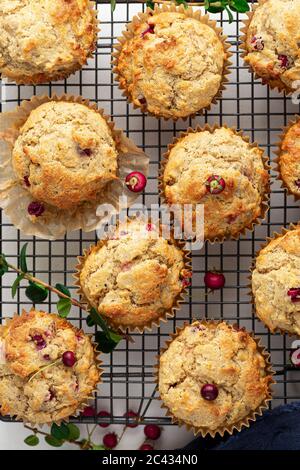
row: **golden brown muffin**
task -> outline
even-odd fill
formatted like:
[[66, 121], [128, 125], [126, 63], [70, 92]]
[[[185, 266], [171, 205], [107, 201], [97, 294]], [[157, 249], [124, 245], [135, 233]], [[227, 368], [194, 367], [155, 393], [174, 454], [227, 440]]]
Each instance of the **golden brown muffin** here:
[[177, 9], [171, 6], [169, 10], [156, 7], [154, 11], [149, 9], [146, 13], [134, 18], [120, 42], [115, 63], [115, 71], [120, 85], [134, 105], [158, 117], [177, 119], [187, 117], [210, 106], [221, 89], [226, 62], [229, 54], [220, 33], [214, 29], [214, 23], [207, 24], [207, 20], [199, 15], [193, 14], [192, 10]]
[[89, 337], [65, 320], [56, 315], [33, 310], [29, 313], [23, 312], [21, 316], [16, 316], [4, 326], [0, 327], [0, 342], [2, 354], [0, 354], [0, 414], [5, 415], [16, 416], [24, 421], [39, 424], [48, 423], [65, 419], [77, 412], [91, 395], [100, 379], [100, 372], [97, 366], [96, 355]]
[[171, 240], [167, 240], [158, 235], [157, 228], [137, 219], [132, 219], [125, 227], [121, 225], [118, 231], [111, 239], [101, 241], [87, 252], [84, 258], [80, 260], [78, 279], [81, 291], [88, 303], [106, 317], [113, 326], [117, 327], [134, 329], [136, 327], [140, 329], [150, 326], [161, 318], [172, 315], [173, 306], [177, 307], [177, 301], [186, 284], [186, 278], [191, 276], [190, 270], [186, 268], [185, 252]]
[[3, 76], [14, 80], [18, 83], [29, 84], [35, 84], [58, 80], [67, 77], [79, 69], [87, 62], [87, 58], [91, 56], [95, 48], [97, 29], [94, 2], [86, 0], [0, 0], [0, 72]]
[[300, 0], [260, 0], [259, 5], [255, 7], [249, 23], [247, 22], [244, 48], [246, 49], [245, 56], [245, 61], [257, 75], [263, 79], [263, 83], [269, 84], [272, 88], [276, 88], [290, 92], [299, 88], [299, 83], [292, 83], [300, 80]]
[[252, 291], [257, 315], [272, 332], [278, 331], [300, 335], [300, 227], [297, 227], [270, 241], [265, 248], [260, 251], [256, 259], [255, 266], [252, 275]]
[[37, 201], [46, 203], [61, 209], [73, 208], [86, 201], [95, 201], [101, 194], [109, 182], [116, 179], [117, 163], [117, 151], [111, 128], [99, 112], [79, 103], [60, 101], [50, 101], [34, 109], [21, 129], [12, 151], [13, 166], [20, 183], [28, 190]]
[[283, 181], [285, 187], [287, 187], [289, 193], [294, 195], [296, 199], [300, 199], [300, 118], [298, 118], [296, 122], [292, 123], [283, 135], [279, 148], [278, 157], [277, 161], [278, 165], [279, 178]]
[[[212, 129], [207, 127], [203, 130], [199, 128], [194, 131], [190, 131], [174, 141], [169, 147], [164, 168], [162, 172], [162, 188], [163, 194], [168, 204], [200, 204], [204, 205], [204, 234], [205, 240], [221, 240], [225, 237], [231, 237], [235, 238], [246, 228], [251, 228], [258, 218], [263, 216], [266, 209], [264, 203], [268, 189], [268, 173], [265, 168], [262, 150], [247, 141], [233, 130], [225, 127]], [[195, 207], [193, 216], [195, 220]]]
[[267, 356], [261, 351], [256, 342], [246, 331], [238, 329], [224, 322], [201, 322], [197, 321], [180, 330], [164, 352], [160, 355], [158, 377], [158, 386], [161, 399], [175, 420], [192, 427], [196, 433], [216, 435], [218, 432], [223, 435], [226, 429], [231, 433], [234, 428], [240, 429], [243, 424], [247, 424], [249, 418], [253, 420], [256, 412], [260, 414], [270, 396], [270, 385], [272, 379]]

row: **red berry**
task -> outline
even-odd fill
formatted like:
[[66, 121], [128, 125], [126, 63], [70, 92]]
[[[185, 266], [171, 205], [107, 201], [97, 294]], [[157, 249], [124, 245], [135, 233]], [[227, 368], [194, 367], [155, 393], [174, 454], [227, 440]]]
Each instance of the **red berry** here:
[[144, 451], [150, 451], [154, 450], [154, 447], [152, 445], [148, 444], [144, 444], [140, 446], [139, 450]]
[[289, 289], [287, 294], [291, 297], [291, 300], [293, 303], [300, 302], [300, 288], [293, 288]]
[[80, 155], [81, 156], [85, 157], [85, 156], [89, 157], [92, 156], [92, 150], [88, 148], [83, 148], [85, 149], [78, 148], [78, 152]]
[[264, 42], [261, 36], [254, 36], [251, 41], [252, 46], [254, 50], [258, 51], [262, 51], [264, 48]]
[[205, 286], [212, 290], [220, 289], [224, 287], [225, 283], [225, 278], [223, 274], [221, 273], [209, 271], [205, 274], [204, 279]]
[[148, 28], [141, 33], [141, 37], [144, 37], [146, 34], [151, 33], [149, 34], [154, 34], [154, 26], [155, 28], [154, 24], [149, 24]]
[[133, 192], [141, 192], [145, 187], [147, 183], [147, 179], [146, 179], [145, 175], [140, 172], [134, 171], [136, 172], [132, 172], [128, 175], [127, 176], [125, 180], [125, 183], [129, 190]]
[[279, 54], [278, 57], [278, 59], [280, 63], [280, 67], [284, 69], [288, 69], [292, 64], [292, 59], [287, 56], [283, 54]]
[[137, 423], [138, 415], [134, 411], [130, 410], [128, 412], [124, 414], [124, 417], [127, 418], [131, 419], [131, 421], [135, 420], [136, 422], [131, 423], [127, 424], [127, 427], [134, 428], [138, 426], [138, 421]]
[[29, 176], [25, 175], [27, 176], [24, 176], [24, 182], [26, 186], [26, 187], [30, 187], [31, 185], [29, 180]]
[[213, 384], [205, 384], [201, 389], [201, 394], [204, 399], [208, 401], [212, 401], [216, 399], [218, 396], [218, 388]]
[[31, 202], [28, 206], [28, 208], [27, 209], [29, 214], [37, 217], [41, 216], [44, 213], [45, 209], [43, 204], [39, 202]]
[[[100, 418], [107, 418], [111, 416], [110, 413], [104, 410], [101, 411], [96, 415]], [[108, 427], [110, 423], [99, 423], [99, 426], [103, 428], [107, 428]]]
[[110, 434], [106, 434], [103, 438], [103, 445], [107, 448], [112, 449], [116, 447], [118, 443], [118, 438], [116, 434], [114, 433], [108, 433]]
[[66, 351], [65, 353], [64, 351], [62, 358], [63, 364], [67, 367], [73, 367], [76, 361], [75, 354], [71, 351]]
[[224, 191], [224, 190], [226, 186], [225, 180], [221, 177], [217, 175], [211, 175], [207, 180], [205, 184], [208, 192], [209, 192], [212, 194], [219, 194]]
[[87, 417], [94, 417], [96, 413], [96, 411], [93, 407], [89, 406], [87, 406], [81, 413], [82, 416]]
[[151, 440], [156, 440], [160, 437], [161, 433], [161, 431], [160, 427], [154, 424], [149, 424], [144, 427], [144, 433], [147, 438]]

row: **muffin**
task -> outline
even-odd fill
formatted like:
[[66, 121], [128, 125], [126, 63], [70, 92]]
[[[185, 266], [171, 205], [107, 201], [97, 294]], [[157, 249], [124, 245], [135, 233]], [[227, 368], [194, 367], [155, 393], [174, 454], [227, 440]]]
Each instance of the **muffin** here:
[[257, 315], [272, 332], [279, 331], [293, 334], [300, 335], [300, 227], [297, 226], [281, 235], [278, 235], [273, 239], [258, 253], [252, 275], [252, 290], [253, 298]]
[[195, 130], [190, 129], [184, 133], [169, 146], [161, 172], [161, 192], [167, 203], [179, 205], [190, 204], [194, 205], [193, 214], [193, 225], [196, 219], [196, 205], [204, 205], [204, 239], [212, 241], [216, 240], [221, 241], [226, 237], [237, 238], [245, 228], [251, 229], [259, 217], [263, 217], [267, 207], [266, 203], [268, 188], [268, 174], [263, 155], [263, 151], [254, 144], [250, 144], [248, 140], [239, 133], [226, 127], [219, 128], [207, 126], [203, 129], [199, 128]]
[[289, 93], [299, 88], [300, 72], [300, 0], [260, 0], [258, 5], [253, 7], [253, 11], [248, 20], [244, 29], [245, 35], [243, 39], [244, 57], [245, 61], [256, 74], [258, 77], [262, 78], [264, 84], [268, 84], [273, 88], [277, 88], [281, 91], [285, 91]]
[[201, 16], [201, 12], [194, 13], [192, 9], [177, 8], [174, 6], [158, 8], [156, 5], [154, 11], [148, 8], [146, 13], [140, 13], [138, 17], [134, 17], [116, 47], [115, 71], [120, 86], [134, 106], [157, 117], [171, 118], [175, 120], [179, 118], [186, 118], [193, 115], [197, 112], [210, 107], [211, 103], [215, 103], [223, 88], [224, 76], [227, 72], [228, 46], [221, 34], [221, 30], [215, 27], [215, 22], [209, 21], [207, 16]]
[[100, 370], [98, 369], [96, 355], [89, 337], [65, 320], [54, 314], [49, 314], [39, 311], [33, 310], [28, 313], [24, 311], [21, 316], [16, 316], [5, 325], [0, 327], [0, 414], [14, 416], [23, 421], [38, 424], [57, 422], [67, 418], [80, 410], [92, 393], [100, 380]]
[[12, 1], [0, 0], [0, 72], [3, 77], [7, 77], [21, 84], [36, 84], [63, 79], [81, 68], [92, 54], [96, 46], [97, 27], [96, 16], [94, 8], [94, 2], [87, 0], [16, 0]]
[[50, 101], [33, 110], [20, 130], [12, 152], [12, 163], [19, 184], [26, 188], [38, 206], [28, 212], [34, 217], [40, 217], [46, 208], [44, 204], [65, 210], [73, 208], [86, 201], [95, 201], [101, 194], [109, 182], [117, 178], [117, 150], [112, 130], [105, 118], [98, 112], [81, 103]]
[[175, 422], [185, 424], [197, 434], [214, 436], [218, 433], [223, 435], [226, 430], [230, 433], [235, 429], [240, 430], [243, 425], [249, 426], [249, 420], [255, 420], [255, 414], [261, 414], [271, 396], [270, 385], [273, 381], [269, 361], [269, 357], [257, 342], [243, 329], [239, 329], [224, 322], [202, 322], [196, 321], [190, 325], [186, 325], [176, 333], [166, 349], [160, 356], [158, 370], [158, 390], [164, 405]]
[[294, 195], [295, 199], [300, 199], [300, 118], [298, 117], [295, 123], [293, 121], [285, 131], [279, 144], [278, 157], [276, 160], [277, 164], [277, 170], [279, 174], [279, 178], [283, 182], [283, 186], [287, 188], [290, 194]]
[[177, 243], [172, 239], [167, 240], [159, 234], [159, 230], [155, 225], [146, 223], [141, 219], [133, 219], [125, 224], [120, 224], [117, 231], [105, 240], [100, 240], [96, 246], [91, 247], [79, 261], [78, 270], [76, 277], [83, 299], [105, 317], [114, 328], [128, 329], [141, 331], [147, 328], [151, 328], [152, 324], [158, 324], [159, 320], [174, 315], [174, 309], [178, 306], [178, 302], [182, 299], [181, 295], [188, 283], [188, 279], [191, 275], [187, 254], [182, 248], [181, 244]]

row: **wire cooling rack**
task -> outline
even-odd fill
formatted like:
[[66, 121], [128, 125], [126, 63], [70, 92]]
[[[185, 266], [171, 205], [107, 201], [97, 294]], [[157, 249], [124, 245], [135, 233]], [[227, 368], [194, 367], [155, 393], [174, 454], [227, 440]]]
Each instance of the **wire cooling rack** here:
[[[124, 411], [134, 408], [144, 419], [144, 423], [171, 424], [169, 418], [165, 417], [156, 393], [153, 372], [156, 356], [170, 334], [185, 321], [195, 318], [222, 318], [245, 327], [261, 337], [263, 342], [272, 355], [272, 363], [277, 373], [272, 406], [300, 399], [300, 373], [296, 370], [291, 370], [289, 358], [292, 339], [278, 335], [271, 335], [263, 325], [257, 321], [248, 296], [248, 282], [249, 269], [256, 251], [269, 235], [292, 222], [299, 221], [299, 207], [281, 188], [271, 171], [272, 181], [271, 209], [263, 224], [237, 241], [227, 241], [222, 245], [207, 245], [200, 251], [193, 253], [193, 277], [186, 301], [175, 317], [150, 333], [132, 335], [134, 343], [122, 342], [112, 354], [103, 355], [103, 381], [95, 401], [97, 409], [106, 409], [112, 414], [111, 423], [125, 424]], [[161, 157], [167, 145], [179, 131], [198, 124], [210, 123], [227, 124], [241, 129], [265, 149], [271, 160], [282, 128], [299, 109], [290, 99], [271, 91], [252, 76], [244, 66], [238, 49], [241, 18], [238, 14], [233, 24], [229, 25], [227, 15], [213, 15], [228, 36], [233, 54], [230, 81], [222, 98], [210, 111], [187, 122], [179, 121], [175, 124], [143, 115], [128, 104], [118, 88], [112, 73], [111, 58], [114, 42], [131, 18], [145, 7], [144, 3], [118, 0], [115, 12], [111, 12], [109, 0], [97, 1], [101, 23], [97, 51], [94, 57], [82, 71], [62, 82], [38, 86], [17, 86], [4, 80], [1, 84], [1, 111], [7, 111], [34, 94], [70, 93], [83, 96], [95, 102], [113, 117], [118, 127], [122, 128], [151, 158], [149, 183], [140, 201], [147, 205], [158, 202], [157, 176]], [[73, 284], [72, 276], [76, 262], [76, 256], [82, 253], [83, 249], [96, 241], [95, 232], [88, 234], [77, 231], [60, 240], [53, 242], [28, 237], [16, 230], [2, 213], [0, 231], [1, 251], [5, 253], [11, 263], [16, 263], [16, 257], [25, 241], [30, 243], [28, 249], [32, 272], [52, 285], [59, 282], [69, 286]], [[9, 317], [25, 308], [30, 309], [30, 304], [24, 294], [24, 288], [19, 289], [16, 299], [12, 299], [10, 287], [15, 276], [12, 272], [4, 277], [0, 293], [1, 319]], [[213, 267], [220, 270], [226, 275], [226, 285], [222, 291], [207, 295], [203, 280], [204, 273]], [[85, 314], [74, 307], [68, 320], [90, 332], [85, 321]], [[36, 307], [55, 312], [56, 298], [50, 295], [47, 303]], [[94, 419], [84, 418], [85, 423]]]

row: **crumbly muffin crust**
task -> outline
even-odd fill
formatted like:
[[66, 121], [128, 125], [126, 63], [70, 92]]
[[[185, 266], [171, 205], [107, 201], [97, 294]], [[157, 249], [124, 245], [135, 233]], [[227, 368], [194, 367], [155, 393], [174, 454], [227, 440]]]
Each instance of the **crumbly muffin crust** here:
[[299, 84], [293, 85], [294, 81], [300, 80], [300, 0], [260, 0], [259, 4], [255, 10], [246, 31], [246, 49], [245, 62], [249, 64], [256, 74], [262, 78], [265, 83], [269, 83], [273, 88], [275, 87], [288, 92], [299, 88]]
[[125, 89], [133, 103], [142, 109], [146, 106], [147, 111], [157, 116], [176, 119], [182, 117], [186, 117], [209, 106], [221, 87], [224, 66], [227, 56], [223, 43], [214, 29], [199, 19], [189, 17], [184, 13], [177, 11], [162, 11], [157, 8], [154, 12], [150, 12], [137, 22], [133, 21], [133, 37], [129, 34], [120, 51], [115, 68], [121, 88]]
[[33, 83], [37, 84], [66, 77], [83, 66], [94, 50], [95, 46], [97, 27], [93, 8], [95, 3], [87, 0], [0, 0], [0, 73], [20, 83], [28, 84]]
[[266, 247], [261, 250], [256, 258], [255, 267], [252, 274], [252, 291], [257, 315], [273, 333], [278, 330], [292, 334], [300, 335], [300, 305], [296, 297], [294, 300], [290, 290], [300, 288], [300, 227], [296, 227], [283, 235], [271, 240]]
[[[268, 188], [268, 173], [264, 167], [262, 150], [248, 143], [231, 129], [223, 127], [221, 128], [195, 131], [181, 137], [175, 144], [170, 146], [162, 176], [164, 195], [168, 204], [204, 204], [204, 237], [209, 240], [220, 239], [230, 236], [235, 237], [245, 228], [250, 228], [252, 223], [263, 214], [262, 203]], [[210, 178], [216, 176], [223, 179], [224, 188], [219, 194], [214, 194], [209, 191], [207, 185]]]
[[[57, 315], [33, 310], [29, 313], [23, 312], [21, 316], [16, 316], [4, 326], [0, 326], [0, 414], [5, 415], [16, 416], [24, 421], [38, 424], [47, 423], [64, 419], [75, 413], [92, 393], [100, 379], [100, 373], [97, 367], [94, 349], [88, 336]], [[60, 359], [65, 351], [72, 351], [76, 357], [76, 364], [72, 367], [66, 367]]]
[[278, 161], [278, 165], [279, 175], [290, 193], [294, 195], [296, 198], [300, 198], [300, 117], [298, 120], [288, 128], [283, 137], [280, 145]]
[[[159, 392], [164, 404], [174, 417], [197, 430], [201, 429], [204, 434], [219, 432], [223, 433], [226, 429], [231, 431], [234, 426], [243, 422], [263, 405], [270, 395], [269, 386], [272, 379], [267, 373], [266, 361], [253, 338], [245, 330], [239, 330], [224, 322], [217, 324], [213, 322], [202, 323], [197, 321], [190, 325], [186, 326], [170, 344], [167, 350], [160, 355], [159, 366]], [[218, 397], [212, 401], [205, 400], [201, 394], [201, 389], [206, 384], [214, 384], [218, 390]]]
[[106, 187], [109, 182], [116, 178], [117, 164], [117, 148], [110, 127], [101, 114], [85, 105], [73, 102], [51, 101], [41, 105], [31, 112], [27, 120], [21, 129], [12, 151], [13, 166], [20, 184], [27, 188], [36, 200], [44, 202], [61, 209], [66, 209], [74, 207], [85, 201], [96, 200]]
[[106, 316], [114, 326], [126, 328], [145, 327], [172, 311], [176, 299], [184, 289], [185, 282], [184, 278], [190, 276], [189, 270], [185, 268], [184, 252], [171, 241], [165, 239], [158, 235], [155, 227], [137, 219], [132, 219], [127, 225], [126, 230], [119, 229], [119, 234], [116, 238], [103, 241], [91, 249], [83, 261], [79, 275], [79, 282], [83, 293], [88, 302], [102, 314]]

